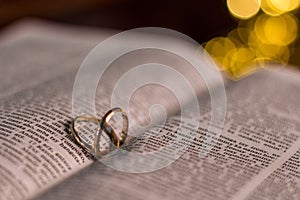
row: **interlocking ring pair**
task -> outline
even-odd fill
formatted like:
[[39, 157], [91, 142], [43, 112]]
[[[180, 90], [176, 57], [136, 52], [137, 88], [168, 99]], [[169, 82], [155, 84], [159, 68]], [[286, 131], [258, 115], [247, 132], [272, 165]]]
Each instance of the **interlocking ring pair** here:
[[[87, 115], [80, 116], [76, 117], [72, 120], [71, 127], [71, 132], [77, 143], [83, 147], [86, 150], [97, 158], [105, 155], [114, 149], [117, 148], [121, 147], [124, 143], [127, 137], [128, 131], [128, 124], [129, 126], [128, 118], [126, 112], [122, 109], [117, 107], [110, 110], [100, 119], [97, 118], [93, 116]], [[93, 145], [90, 145], [79, 136], [76, 124], [80, 122], [90, 122], [94, 123], [98, 125], [98, 129], [96, 135], [95, 134]], [[120, 133], [117, 133], [109, 124], [109, 123], [113, 116], [118, 113], [121, 113], [123, 121], [122, 125], [122, 129]], [[102, 148], [100, 147], [100, 143], [101, 137], [103, 134], [103, 132], [105, 132], [109, 138], [110, 142], [109, 147], [108, 149]]]

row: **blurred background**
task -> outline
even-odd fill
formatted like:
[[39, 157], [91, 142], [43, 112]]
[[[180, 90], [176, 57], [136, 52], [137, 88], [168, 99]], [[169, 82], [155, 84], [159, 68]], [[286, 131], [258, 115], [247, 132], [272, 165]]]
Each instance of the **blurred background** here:
[[151, 26], [165, 27], [179, 31], [191, 37], [200, 43], [215, 60], [221, 70], [225, 71], [231, 79], [237, 80], [256, 70], [259, 67], [265, 67], [265, 64], [274, 63], [278, 63], [285, 67], [286, 64], [300, 66], [300, 43], [298, 39], [299, 31], [299, 27], [298, 20], [300, 16], [298, 10], [300, 0], [220, 0], [200, 1], [192, 0], [188, 1], [154, 0], [150, 1], [142, 0], [29, 0], [0, 0], [0, 28], [3, 29], [8, 25], [19, 19], [27, 17], [35, 17], [59, 22], [84, 26], [110, 28], [125, 30], [138, 27]]

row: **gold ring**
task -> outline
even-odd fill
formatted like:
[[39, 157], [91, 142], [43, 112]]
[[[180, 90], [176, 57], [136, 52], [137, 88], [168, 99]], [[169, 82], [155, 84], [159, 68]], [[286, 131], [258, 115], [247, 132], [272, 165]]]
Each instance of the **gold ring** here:
[[[101, 118], [100, 123], [100, 128], [94, 140], [94, 146], [96, 158], [104, 154], [98, 149], [100, 149], [99, 144], [100, 139], [103, 132], [103, 131], [109, 136], [112, 143], [114, 144], [115, 148], [118, 148], [123, 145], [127, 137], [128, 129], [128, 118], [126, 113], [123, 109], [119, 108], [114, 108], [110, 110]], [[123, 121], [122, 125], [122, 129], [120, 133], [116, 133], [114, 129], [108, 124], [111, 119], [116, 113], [121, 113]], [[113, 147], [111, 146], [110, 145], [109, 151], [111, 151]]]
[[73, 119], [71, 125], [71, 132], [77, 143], [79, 144], [86, 150], [90, 153], [94, 153], [94, 149], [93, 146], [89, 144], [83, 140], [82, 139], [79, 135], [77, 130], [75, 124], [79, 122], [92, 122], [96, 124], [99, 124], [100, 122], [100, 120], [92, 116], [86, 115], [82, 116], [78, 116]]
[[[119, 108], [114, 108], [110, 110], [101, 118], [101, 120], [93, 116], [87, 115], [80, 116], [76, 117], [72, 120], [71, 127], [71, 132], [77, 143], [90, 153], [97, 157], [103, 156], [111, 151], [115, 148], [118, 148], [123, 145], [127, 137], [128, 129], [128, 118], [126, 113], [123, 109]], [[75, 124], [79, 122], [90, 122], [94, 123], [98, 125], [98, 129], [96, 134], [95, 134], [93, 146], [83, 140], [79, 135]], [[121, 113], [123, 121], [122, 126], [122, 130], [120, 133], [116, 133], [116, 132], [109, 124], [109, 123], [111, 119], [116, 113]], [[109, 144], [109, 148], [104, 149], [100, 147], [100, 140], [103, 133], [104, 132], [105, 132], [109, 138], [110, 142]]]

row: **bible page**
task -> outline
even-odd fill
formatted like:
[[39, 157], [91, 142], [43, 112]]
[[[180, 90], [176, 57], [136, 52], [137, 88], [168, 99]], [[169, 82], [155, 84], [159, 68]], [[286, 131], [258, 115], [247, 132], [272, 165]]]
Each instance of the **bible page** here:
[[[95, 33], [95, 40], [91, 41], [80, 40], [79, 36], [74, 37], [76, 31], [72, 29], [65, 30], [61, 27], [47, 24], [38, 27], [38, 31], [29, 26], [29, 34], [21, 33], [28, 25], [16, 29], [19, 33], [17, 37], [10, 37], [11, 32], [5, 37], [0, 55], [2, 63], [1, 67], [0, 130], [0, 199], [25, 199], [32, 198], [46, 191], [53, 186], [92, 164], [94, 160], [89, 153], [79, 146], [71, 136], [69, 127], [72, 119], [72, 92], [77, 70], [86, 55], [96, 45], [95, 41], [99, 42], [108, 36], [111, 32]], [[101, 117], [111, 108], [110, 99], [114, 85], [121, 76], [133, 66], [153, 61], [173, 66], [188, 77], [197, 94], [207, 91], [201, 79], [195, 78], [195, 71], [186, 70], [188, 63], [173, 55], [163, 52], [156, 53], [146, 49], [145, 51], [129, 53], [115, 61], [105, 73], [96, 94], [97, 117]], [[164, 106], [167, 114], [178, 112], [178, 103], [172, 93], [165, 88], [153, 85], [146, 85], [133, 94], [128, 115], [131, 126], [134, 130], [135, 124], [147, 124], [151, 120], [147, 113], [153, 102]], [[167, 78], [159, 74], [149, 74], [162, 79]], [[91, 35], [83, 31], [81, 37], [88, 37]], [[145, 77], [138, 77], [134, 80], [141, 80]], [[156, 113], [154, 117], [159, 117], [160, 113]]]
[[[176, 161], [163, 169], [147, 173], [131, 173], [121, 172], [106, 166], [102, 162], [97, 162], [47, 192], [38, 199], [119, 199], [204, 199], [208, 200], [243, 199], [285, 199], [294, 200], [299, 199], [300, 193], [299, 161], [300, 113], [299, 101], [300, 95], [300, 84], [299, 73], [288, 69], [275, 71], [260, 71], [238, 82], [231, 83], [227, 88], [227, 110], [225, 124], [222, 134], [218, 137], [207, 129], [211, 114], [210, 107], [210, 97], [200, 99], [202, 111], [200, 122], [201, 126], [197, 129], [191, 126], [187, 118], [181, 129], [187, 129], [196, 134], [195, 139], [186, 135], [182, 143], [192, 140], [191, 144], [184, 154]], [[141, 138], [129, 146], [130, 151], [143, 152], [149, 152], [154, 151], [175, 140], [176, 136], [181, 132], [177, 129], [179, 118], [175, 116], [170, 118], [160, 133], [155, 133], [155, 129], [146, 131]], [[194, 118], [195, 114], [191, 111], [190, 118]]]

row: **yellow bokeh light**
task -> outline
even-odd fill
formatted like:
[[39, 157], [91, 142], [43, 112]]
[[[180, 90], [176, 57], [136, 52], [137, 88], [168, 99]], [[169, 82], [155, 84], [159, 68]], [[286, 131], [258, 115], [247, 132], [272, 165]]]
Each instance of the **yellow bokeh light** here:
[[288, 63], [290, 55], [289, 50], [290, 49], [286, 46], [265, 45], [263, 44], [259, 46], [257, 58], [264, 58], [264, 60], [268, 62], [279, 63], [286, 65]]
[[297, 35], [298, 27], [297, 29], [298, 22], [295, 17], [289, 14], [282, 14], [284, 15], [276, 16], [272, 16], [272, 17], [265, 15], [261, 15], [261, 16], [257, 18], [254, 29], [256, 35], [258, 39], [262, 42], [266, 44], [278, 45], [279, 46], [287, 45], [291, 43], [296, 39]]
[[256, 57], [256, 63], [257, 63], [263, 66], [263, 64], [272, 62], [276, 63], [287, 64], [289, 60], [290, 55], [289, 48], [286, 46], [281, 46], [269, 44], [265, 44], [260, 42], [256, 43], [253, 42], [253, 39], [252, 42], [252, 50]]
[[247, 19], [253, 16], [259, 11], [260, 7], [260, 0], [227, 0], [227, 6], [230, 12], [236, 17], [242, 19]]
[[[266, 15], [263, 14], [259, 16], [256, 20], [254, 27], [254, 30], [255, 36], [261, 41], [259, 42], [268, 43], [268, 39], [265, 32], [265, 25], [266, 21], [270, 18], [268, 17], [270, 16]], [[251, 38], [255, 40], [253, 37]]]
[[284, 40], [285, 38], [288, 34], [288, 30], [287, 24], [284, 18], [280, 16], [276, 17], [271, 17], [267, 19], [265, 23], [264, 30], [270, 44], [285, 45], [284, 43], [286, 43]]
[[[298, 20], [293, 14], [289, 12], [298, 8], [300, 3], [300, 0], [227, 0], [227, 6], [232, 15], [241, 19], [250, 19], [248, 20], [240, 20], [237, 28], [229, 32], [226, 37], [218, 37], [208, 42], [205, 47], [208, 52], [217, 62], [221, 70], [225, 71], [230, 79], [237, 80], [255, 71], [257, 67], [273, 66], [268, 63], [279, 63], [283, 66], [289, 63], [292, 52], [291, 48], [291, 44], [295, 44], [298, 34]], [[258, 12], [261, 7], [265, 14], [260, 14], [259, 16], [251, 18], [253, 16]]]
[[273, 4], [272, 0], [261, 0], [261, 9], [267, 14], [271, 16], [277, 16], [283, 13], [284, 11], [279, 9], [273, 5]]
[[271, 44], [281, 45], [281, 46], [290, 44], [292, 42], [296, 39], [297, 35], [297, 24], [296, 19], [287, 14], [285, 14], [277, 17], [272, 17], [267, 20], [265, 24], [265, 32]]
[[253, 31], [256, 21], [257, 17], [254, 17], [248, 20], [240, 20], [238, 24], [238, 33], [240, 38], [243, 38], [243, 41], [248, 42], [248, 38], [252, 31]]
[[256, 58], [254, 53], [249, 48], [245, 47], [239, 47], [241, 48], [237, 48], [233, 49], [229, 52], [224, 60], [228, 60], [227, 61], [228, 66], [226, 71], [229, 78], [234, 79], [232, 80], [237, 80], [242, 78], [249, 74], [253, 73], [256, 69], [254, 62]]
[[248, 37], [248, 29], [246, 28], [236, 28], [238, 29], [234, 29], [227, 34], [227, 38], [229, 39], [237, 45], [235, 46], [241, 46], [246, 43], [247, 43]]
[[273, 6], [277, 9], [282, 11], [283, 12], [288, 12], [297, 8], [298, 8], [300, 0], [270, 0]]
[[230, 39], [223, 37], [218, 37], [211, 40], [205, 44], [205, 49], [212, 57], [217, 63], [218, 67], [222, 70], [224, 70], [223, 65], [223, 60], [225, 56], [227, 53], [228, 52], [236, 47], [236, 46]]
[[261, 9], [267, 14], [273, 16], [277, 16], [286, 12], [288, 12], [297, 9], [299, 6], [300, 0], [262, 0], [261, 3]]

